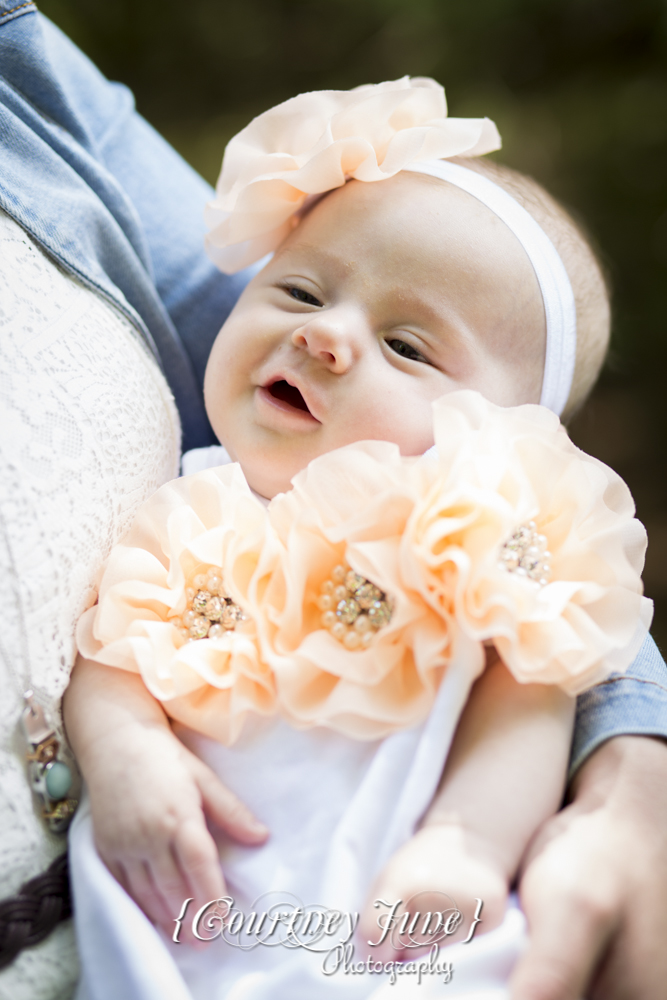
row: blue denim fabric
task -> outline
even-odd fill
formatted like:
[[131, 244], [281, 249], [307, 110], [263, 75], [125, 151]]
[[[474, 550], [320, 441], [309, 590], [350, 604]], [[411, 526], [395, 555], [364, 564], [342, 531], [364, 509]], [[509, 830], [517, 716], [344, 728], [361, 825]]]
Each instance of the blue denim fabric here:
[[594, 750], [609, 738], [620, 735], [637, 735], [667, 737], [667, 666], [653, 639], [648, 636], [633, 664], [625, 674], [614, 674], [577, 698], [575, 730], [570, 761], [570, 778]]
[[30, 233], [64, 267], [117, 305], [141, 332], [163, 367], [181, 416], [185, 449], [215, 443], [203, 406], [202, 385], [204, 368], [212, 342], [248, 279], [247, 275], [223, 276], [202, 253], [203, 208], [213, 191], [135, 111], [132, 93], [122, 85], [109, 83], [80, 51], [30, 3], [19, 0], [0, 0], [0, 206]]
[[[213, 191], [135, 111], [132, 95], [124, 86], [108, 82], [80, 51], [28, 1], [0, 0], [0, 206], [20, 223], [62, 265], [121, 308], [140, 331], [162, 365], [179, 407], [185, 449], [216, 443], [203, 407], [202, 384], [204, 369], [213, 340], [249, 277], [247, 273], [230, 278], [220, 274], [202, 253], [203, 207]], [[613, 677], [579, 698], [571, 770], [572, 774], [599, 744], [618, 734], [637, 734], [667, 737], [667, 667], [650, 637], [627, 675]]]

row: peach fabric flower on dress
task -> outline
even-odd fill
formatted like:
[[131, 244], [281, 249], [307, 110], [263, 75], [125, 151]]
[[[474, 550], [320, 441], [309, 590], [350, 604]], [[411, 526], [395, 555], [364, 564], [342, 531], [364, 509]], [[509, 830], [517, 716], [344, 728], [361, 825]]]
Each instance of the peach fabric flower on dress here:
[[[263, 607], [256, 612], [263, 655], [274, 670], [281, 711], [295, 727], [323, 725], [358, 739], [372, 739], [417, 723], [427, 715], [452, 651], [449, 616], [438, 613], [402, 576], [399, 555], [403, 533], [420, 498], [420, 475], [411, 471], [418, 459], [402, 458], [396, 445], [373, 441], [354, 444], [317, 458], [293, 479], [294, 489], [273, 499], [268, 514], [282, 544], [281, 557], [264, 594]], [[333, 605], [328, 602], [327, 584], [336, 584], [335, 571], [339, 566], [359, 576], [368, 596], [378, 587], [385, 597], [374, 602], [381, 615], [379, 629], [367, 628], [356, 637], [356, 620], [347, 631], [357, 639], [355, 648], [348, 648], [326, 621], [344, 595], [333, 595]], [[360, 602], [349, 621], [364, 618], [362, 589], [345, 606]], [[470, 669], [473, 676], [481, 671], [483, 660], [481, 643], [478, 656], [471, 658]]]
[[[264, 506], [253, 497], [238, 465], [230, 465], [169, 482], [144, 504], [124, 541], [113, 549], [101, 583], [98, 604], [83, 615], [76, 636], [81, 654], [102, 663], [140, 673], [150, 692], [163, 703], [168, 715], [227, 745], [236, 739], [247, 713], [273, 714], [277, 705], [271, 671], [260, 659], [252, 618], [225, 629], [220, 622], [248, 609], [254, 591], [278, 554]], [[207, 619], [201, 630], [212, 629], [211, 636], [188, 642], [183, 616], [199, 592], [214, 598], [208, 611], [218, 622], [216, 629]], [[193, 629], [200, 627], [202, 616], [192, 611]]]
[[361, 86], [349, 91], [324, 91], [301, 94], [261, 114], [227, 144], [214, 200], [207, 205], [204, 218], [210, 230], [205, 243], [210, 258], [226, 273], [235, 273], [277, 248], [297, 222], [297, 214], [308, 198], [340, 187], [350, 178], [371, 182], [386, 179], [413, 163], [430, 159], [480, 155], [501, 147], [496, 125], [488, 119], [448, 119], [444, 88], [429, 78], [403, 79]]
[[634, 505], [628, 487], [613, 470], [576, 448], [554, 414], [540, 406], [498, 407], [475, 392], [465, 391], [445, 396], [433, 405], [437, 459], [428, 454], [421, 461], [430, 466], [431, 485], [415, 508], [404, 537], [401, 554], [404, 579], [444, 615], [452, 616], [472, 639], [494, 643], [504, 662], [520, 682], [555, 683], [574, 695], [615, 671], [622, 671], [632, 662], [647, 632], [652, 616], [652, 602], [642, 596], [641, 573], [646, 545], [646, 531], [634, 517]]

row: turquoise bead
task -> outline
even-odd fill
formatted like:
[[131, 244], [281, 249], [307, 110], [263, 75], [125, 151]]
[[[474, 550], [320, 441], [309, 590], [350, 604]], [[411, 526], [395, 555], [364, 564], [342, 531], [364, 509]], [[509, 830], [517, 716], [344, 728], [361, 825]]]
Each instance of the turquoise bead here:
[[55, 801], [63, 799], [67, 794], [72, 784], [72, 775], [69, 767], [61, 761], [55, 761], [47, 768], [45, 779], [46, 789], [50, 798]]

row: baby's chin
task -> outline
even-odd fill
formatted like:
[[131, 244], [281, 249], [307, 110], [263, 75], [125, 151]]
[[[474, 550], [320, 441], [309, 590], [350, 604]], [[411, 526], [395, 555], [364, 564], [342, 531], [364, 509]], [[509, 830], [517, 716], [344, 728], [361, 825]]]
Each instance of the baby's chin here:
[[[324, 449], [307, 458], [294, 459], [288, 463], [272, 463], [263, 458], [252, 457], [252, 459], [245, 457], [236, 458], [251, 489], [261, 497], [270, 500], [278, 494], [290, 491], [293, 485], [292, 481], [297, 474], [307, 467], [309, 463], [321, 455], [328, 454], [332, 449]], [[399, 445], [401, 453], [404, 457], [418, 457], [428, 451], [434, 444], [433, 436], [427, 436], [415, 446], [402, 448], [399, 442], [393, 442]]]
[[241, 461], [240, 465], [250, 489], [255, 493], [266, 500], [270, 500], [277, 495], [288, 491], [292, 488], [291, 479], [299, 469], [290, 474], [271, 470], [266, 468], [257, 468], [254, 463], [245, 463]]
[[238, 462], [249, 486], [258, 495], [268, 500], [281, 493], [287, 492], [292, 489], [292, 479], [300, 472], [308, 466], [309, 462], [330, 450], [312, 443], [309, 448], [272, 447], [254, 443], [246, 447], [244, 441], [236, 452], [226, 445], [228, 452], [233, 459]]

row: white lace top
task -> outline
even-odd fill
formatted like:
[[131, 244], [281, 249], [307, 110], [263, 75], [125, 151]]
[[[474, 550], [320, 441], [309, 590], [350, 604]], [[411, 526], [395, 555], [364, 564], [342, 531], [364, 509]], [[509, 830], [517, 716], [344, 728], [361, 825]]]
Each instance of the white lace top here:
[[[0, 652], [0, 899], [15, 892], [23, 881], [42, 871], [65, 846], [64, 840], [49, 834], [40, 818], [26, 779], [25, 746], [19, 725], [23, 690], [32, 686], [39, 702], [57, 718], [59, 702], [75, 658], [74, 629], [81, 612], [94, 602], [98, 575], [112, 545], [127, 531], [140, 504], [164, 482], [178, 474], [180, 430], [177, 412], [165, 379], [136, 329], [112, 305], [59, 268], [8, 215], [0, 211], [0, 605], [3, 609]], [[70, 926], [63, 925], [40, 946], [26, 951], [0, 975], [0, 1000], [53, 1000], [70, 996], [78, 969]]]

